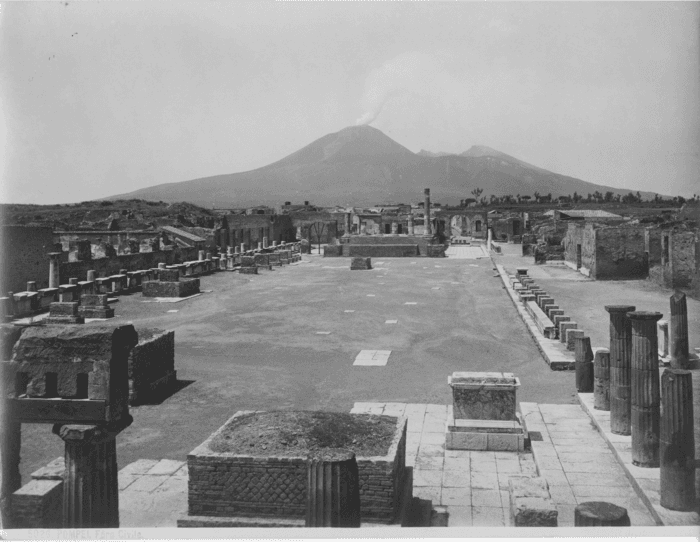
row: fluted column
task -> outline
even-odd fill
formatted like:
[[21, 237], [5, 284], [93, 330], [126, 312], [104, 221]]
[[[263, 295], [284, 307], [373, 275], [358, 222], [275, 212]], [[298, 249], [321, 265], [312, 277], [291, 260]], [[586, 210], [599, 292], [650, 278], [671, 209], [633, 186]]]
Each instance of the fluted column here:
[[604, 308], [610, 315], [610, 395], [611, 431], [616, 434], [625, 435], [630, 435], [631, 429], [631, 336], [631, 323], [626, 314], [635, 310], [635, 306], [625, 305], [609, 305]]
[[594, 390], [594, 371], [593, 360], [594, 358], [590, 342], [590, 337], [583, 336], [574, 338], [575, 348], [575, 368], [576, 374], [575, 379], [577, 392], [582, 393], [592, 393]]
[[658, 354], [657, 321], [662, 318], [662, 314], [657, 312], [638, 311], [628, 313], [632, 325], [631, 376], [631, 408], [632, 460], [633, 464], [640, 467], [653, 468], [659, 467], [659, 442], [660, 400]]
[[63, 528], [119, 528], [118, 483], [118, 470], [116, 454], [116, 435], [131, 423], [131, 416], [118, 426], [113, 427], [90, 425], [54, 425], [53, 432], [65, 441], [65, 470], [63, 490]]
[[346, 450], [329, 449], [317, 454], [310, 455], [307, 460], [307, 494], [306, 527], [360, 527], [360, 509], [359, 478], [358, 469], [354, 453]]
[[661, 378], [662, 415], [660, 430], [660, 504], [667, 509], [682, 511], [690, 511], [694, 509], [696, 493], [695, 488], [695, 452], [692, 377], [691, 371], [671, 368], [665, 370]]
[[594, 409], [606, 411], [610, 411], [610, 354], [608, 349], [600, 348], [596, 350], [594, 357]]
[[686, 295], [681, 292], [675, 292], [670, 298], [670, 364], [672, 368], [681, 369], [686, 369], [689, 359], [688, 325]]
[[430, 206], [431, 205], [430, 198], [430, 189], [425, 187], [424, 192], [424, 209], [425, 235], [432, 235], [431, 215], [431, 211]]

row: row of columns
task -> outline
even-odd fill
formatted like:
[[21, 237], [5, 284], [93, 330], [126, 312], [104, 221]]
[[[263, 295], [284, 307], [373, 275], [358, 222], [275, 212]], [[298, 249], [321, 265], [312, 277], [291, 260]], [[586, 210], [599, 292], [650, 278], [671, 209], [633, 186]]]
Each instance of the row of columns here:
[[[610, 337], [609, 362], [596, 364], [596, 379], [609, 373], [609, 402], [611, 431], [616, 434], [631, 436], [633, 465], [644, 468], [660, 468], [661, 505], [671, 510], [692, 510], [695, 505], [695, 445], [692, 388], [692, 373], [684, 368], [689, 359], [686, 302], [684, 294], [677, 292], [670, 298], [671, 314], [671, 368], [665, 370], [660, 380], [659, 371], [657, 323], [662, 317], [660, 312], [636, 311], [633, 305], [610, 305], [604, 307], [610, 316]], [[605, 409], [605, 401], [597, 396], [605, 394], [596, 384], [595, 408]], [[606, 383], [600, 382], [600, 388], [604, 388]]]

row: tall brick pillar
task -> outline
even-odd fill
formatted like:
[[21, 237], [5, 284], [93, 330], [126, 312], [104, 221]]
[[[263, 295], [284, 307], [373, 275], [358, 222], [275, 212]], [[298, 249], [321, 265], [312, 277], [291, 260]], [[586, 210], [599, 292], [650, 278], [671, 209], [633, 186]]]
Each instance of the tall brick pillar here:
[[425, 235], [432, 235], [431, 215], [430, 202], [430, 189], [425, 187], [424, 192], [425, 199], [424, 200], [424, 211], [425, 231]]
[[307, 492], [306, 527], [360, 527], [360, 489], [358, 468], [354, 453], [348, 450], [328, 449], [318, 454], [310, 455], [307, 459]]
[[626, 314], [635, 310], [635, 306], [623, 305], [609, 305], [604, 308], [610, 315], [610, 396], [611, 430], [614, 434], [631, 435], [631, 340], [632, 334], [630, 321]]
[[632, 327], [631, 413], [632, 459], [633, 464], [640, 467], [659, 468], [660, 393], [659, 380], [658, 353], [657, 322], [662, 318], [662, 314], [657, 312], [638, 311], [628, 313]]
[[685, 369], [688, 363], [689, 359], [688, 324], [687, 312], [686, 295], [681, 292], [675, 292], [670, 298], [670, 364], [672, 368], [681, 369]]
[[48, 254], [50, 257], [49, 284], [48, 288], [58, 288], [60, 283], [59, 274], [59, 269], [61, 252], [52, 252]]
[[55, 424], [52, 431], [65, 441], [65, 466], [63, 508], [63, 528], [119, 528], [118, 471], [116, 451], [116, 435], [131, 424], [130, 416], [117, 427], [90, 425], [69, 425]]

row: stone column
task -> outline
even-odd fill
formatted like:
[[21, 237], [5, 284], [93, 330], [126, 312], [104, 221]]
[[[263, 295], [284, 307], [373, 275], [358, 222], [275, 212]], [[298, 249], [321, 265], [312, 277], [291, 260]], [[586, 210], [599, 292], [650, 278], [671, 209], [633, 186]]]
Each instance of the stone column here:
[[27, 282], [26, 291], [31, 292], [37, 292], [37, 288], [36, 281], [29, 281]]
[[131, 423], [130, 419], [121, 423], [119, 427], [110, 428], [106, 426], [86, 425], [69, 425], [55, 424], [52, 431], [65, 441], [65, 470], [63, 492], [63, 528], [119, 528], [118, 483], [117, 477], [116, 435]]
[[594, 371], [593, 360], [594, 358], [590, 343], [590, 337], [581, 336], [575, 338], [574, 342], [575, 358], [575, 366], [576, 374], [575, 378], [576, 388], [578, 393], [592, 393], [594, 390]]
[[59, 274], [59, 267], [60, 263], [59, 259], [61, 254], [60, 252], [53, 252], [49, 254], [50, 258], [49, 283], [48, 288], [58, 288], [60, 283]]
[[267, 249], [268, 247], [268, 237], [263, 237], [263, 241], [262, 245], [264, 249]]
[[345, 213], [344, 218], [344, 227], [345, 229], [344, 236], [349, 236], [351, 233], [352, 213]]
[[670, 364], [672, 368], [683, 369], [687, 366], [689, 359], [688, 325], [686, 297], [682, 292], [675, 292], [670, 298]]
[[692, 375], [690, 371], [670, 368], [665, 370], [661, 378], [662, 415], [660, 427], [660, 505], [670, 510], [691, 511], [695, 509], [695, 454]]
[[661, 356], [666, 357], [669, 355], [669, 330], [668, 321], [664, 320], [660, 320], [657, 325], [658, 325], [658, 329], [659, 345], [660, 350], [659, 352]]
[[263, 243], [259, 241], [257, 243], [257, 250], [262, 250], [263, 246]]
[[229, 256], [233, 255], [234, 253], [234, 248], [231, 246], [227, 246], [226, 251], [226, 255]]
[[606, 411], [610, 411], [610, 355], [608, 349], [598, 348], [595, 353], [594, 358], [594, 409]]
[[161, 262], [162, 263], [158, 263], [158, 269], [166, 269], [166, 264]]
[[425, 235], [432, 235], [431, 215], [430, 204], [430, 189], [425, 187], [424, 192], [425, 199], [424, 200], [424, 211], [425, 231]]
[[631, 340], [631, 324], [626, 313], [636, 310], [634, 306], [624, 305], [609, 305], [604, 308], [610, 315], [610, 396], [611, 430], [614, 434], [625, 435], [630, 435], [631, 429]]
[[487, 228], [487, 248], [490, 252], [491, 249], [492, 239], [492, 230], [491, 228]]
[[244, 253], [245, 251], [245, 245], [246, 244], [242, 243], [240, 245], [240, 253]]
[[199, 261], [203, 261], [205, 258], [205, 251], [201, 250], [199, 250], [198, 253], [198, 259]]
[[306, 527], [360, 527], [360, 504], [358, 468], [354, 453], [348, 450], [328, 449], [320, 453], [309, 456], [307, 460], [307, 484]]
[[631, 422], [632, 444], [632, 462], [636, 467], [659, 468], [659, 440], [660, 400], [658, 354], [658, 345], [656, 323], [663, 315], [657, 312], [638, 311], [628, 313], [632, 325], [631, 376]]
[[411, 213], [408, 218], [408, 234], [411, 235], [415, 235], [415, 229], [413, 216]]
[[86, 280], [91, 282], [95, 281], [96, 277], [96, 271], [94, 270], [88, 270], [87, 273]]

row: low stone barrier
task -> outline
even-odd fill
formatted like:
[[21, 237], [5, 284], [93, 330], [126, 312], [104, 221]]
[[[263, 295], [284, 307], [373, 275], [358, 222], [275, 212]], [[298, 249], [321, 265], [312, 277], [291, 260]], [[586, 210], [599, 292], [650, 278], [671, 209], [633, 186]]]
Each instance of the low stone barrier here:
[[552, 501], [546, 480], [540, 477], [533, 477], [518, 476], [509, 478], [508, 485], [510, 508], [510, 525], [514, 527], [558, 527], [558, 513]]
[[378, 245], [349, 244], [344, 246], [342, 254], [351, 257], [415, 257], [419, 255], [418, 244], [386, 244]]
[[526, 309], [535, 322], [539, 331], [542, 333], [545, 338], [554, 339], [556, 335], [556, 332], [554, 324], [534, 301], [527, 301], [525, 304]]

